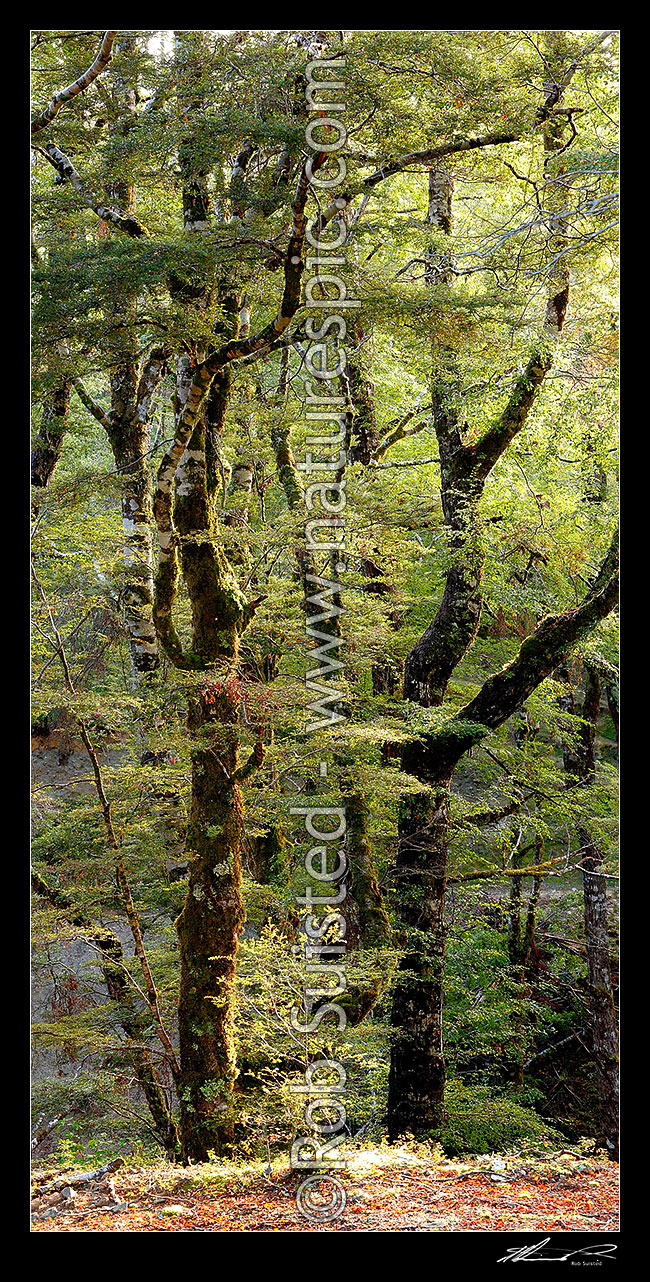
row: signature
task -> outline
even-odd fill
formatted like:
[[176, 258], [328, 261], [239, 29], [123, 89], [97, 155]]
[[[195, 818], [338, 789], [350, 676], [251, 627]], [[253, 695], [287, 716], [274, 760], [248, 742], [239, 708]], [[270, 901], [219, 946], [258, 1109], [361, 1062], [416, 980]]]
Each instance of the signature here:
[[537, 1244], [518, 1248], [510, 1248], [505, 1256], [500, 1258], [497, 1262], [541, 1261], [566, 1261], [573, 1257], [593, 1257], [613, 1259], [617, 1248], [615, 1244], [600, 1243], [575, 1250], [568, 1250], [559, 1246], [547, 1246], [551, 1239], [547, 1237]]

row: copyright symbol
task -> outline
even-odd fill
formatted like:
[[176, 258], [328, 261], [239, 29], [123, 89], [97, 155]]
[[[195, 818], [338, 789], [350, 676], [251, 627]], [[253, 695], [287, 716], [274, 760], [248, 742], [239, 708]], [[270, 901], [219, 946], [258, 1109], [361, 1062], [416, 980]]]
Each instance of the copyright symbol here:
[[346, 1193], [339, 1181], [331, 1175], [313, 1175], [305, 1179], [298, 1188], [296, 1195], [296, 1204], [301, 1214], [307, 1218], [319, 1222], [329, 1221], [339, 1217], [345, 1209], [346, 1203]]

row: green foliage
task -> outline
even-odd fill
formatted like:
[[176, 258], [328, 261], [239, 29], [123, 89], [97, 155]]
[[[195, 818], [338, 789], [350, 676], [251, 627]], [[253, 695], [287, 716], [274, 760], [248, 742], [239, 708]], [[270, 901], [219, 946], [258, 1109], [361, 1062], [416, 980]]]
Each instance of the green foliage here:
[[117, 1079], [111, 1072], [94, 1069], [79, 1071], [72, 1077], [41, 1078], [33, 1083], [32, 1096], [33, 1131], [37, 1143], [34, 1149], [34, 1158], [39, 1166], [48, 1160], [47, 1153], [54, 1151], [56, 1164], [78, 1166], [89, 1164], [99, 1166], [117, 1156], [140, 1163], [159, 1158], [160, 1149], [145, 1109], [129, 1088], [125, 1078]]
[[452, 1079], [447, 1084], [445, 1095], [446, 1122], [431, 1137], [439, 1142], [448, 1157], [504, 1151], [526, 1141], [560, 1138], [558, 1132], [543, 1122], [532, 1109], [524, 1107], [509, 1095], [494, 1096], [487, 1086], [476, 1085], [468, 1086], [459, 1080]]
[[543, 1040], [545, 1032], [553, 1029], [553, 1023], [548, 1010], [527, 992], [516, 969], [509, 961], [505, 929], [499, 931], [489, 928], [461, 903], [466, 893], [453, 905], [459, 924], [450, 934], [445, 1007], [445, 1040], [454, 1070], [467, 1076], [502, 1080], [507, 1061], [517, 1053], [528, 1053], [537, 1037]]

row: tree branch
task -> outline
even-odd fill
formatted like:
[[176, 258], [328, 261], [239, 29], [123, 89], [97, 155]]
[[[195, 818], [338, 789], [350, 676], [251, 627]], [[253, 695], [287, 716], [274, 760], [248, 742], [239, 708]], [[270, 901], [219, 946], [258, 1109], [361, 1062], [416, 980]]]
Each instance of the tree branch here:
[[113, 225], [119, 230], [132, 237], [148, 236], [148, 231], [134, 215], [123, 216], [100, 202], [84, 187], [84, 183], [68, 157], [54, 143], [48, 143], [43, 147], [36, 147], [39, 153], [47, 158], [62, 179], [68, 179], [81, 197], [85, 205], [105, 222]]
[[81, 401], [84, 406], [102, 426], [105, 430], [109, 430], [111, 425], [110, 420], [107, 414], [88, 392], [81, 381], [77, 377], [73, 377], [71, 381]]
[[474, 445], [464, 447], [460, 453], [459, 462], [465, 472], [474, 474], [478, 479], [485, 480], [500, 457], [525, 424], [539, 389], [552, 363], [552, 353], [550, 349], [533, 352], [523, 373], [517, 381], [506, 407], [498, 421]]
[[61, 456], [64, 436], [66, 432], [70, 400], [70, 380], [65, 378], [48, 395], [43, 408], [42, 418], [31, 457], [31, 481], [33, 485], [43, 488], [47, 486]]
[[117, 34], [117, 30], [109, 30], [104, 32], [98, 52], [92, 64], [79, 78], [55, 95], [43, 112], [32, 121], [31, 132], [32, 137], [53, 120], [63, 105], [82, 92], [98, 77], [111, 59], [114, 40]]
[[[376, 462], [381, 459], [395, 443], [412, 435], [417, 434], [431, 424], [432, 420], [430, 413], [432, 405], [418, 409], [413, 409], [399, 419], [390, 427], [373, 452], [373, 458]], [[407, 426], [411, 420], [419, 414], [426, 414], [427, 416], [412, 426]]]
[[[497, 867], [479, 870], [468, 873], [459, 874], [448, 879], [448, 884], [453, 884], [480, 879], [493, 878], [553, 875], [558, 875], [557, 864], [562, 856], [537, 864], [524, 867], [504, 868]], [[525, 849], [532, 849], [535, 843], [530, 846]], [[572, 868], [565, 871], [573, 871]]]
[[260, 739], [255, 744], [246, 762], [239, 767], [235, 772], [233, 776], [233, 780], [238, 783], [242, 782], [257, 770], [262, 764], [265, 758], [265, 749]]
[[166, 371], [167, 365], [168, 350], [164, 347], [160, 347], [153, 350], [148, 357], [142, 369], [138, 382], [136, 401], [138, 419], [144, 423], [148, 418], [152, 396]]
[[592, 630], [594, 626], [614, 609], [618, 601], [618, 533], [616, 532], [595, 583], [600, 584], [604, 567], [610, 569], [611, 575], [598, 591], [592, 589], [577, 608], [560, 614], [547, 616], [530, 636], [524, 640], [516, 657], [499, 672], [488, 679], [476, 697], [459, 712], [453, 720], [478, 723], [490, 729], [495, 729], [517, 710], [544, 679], [549, 676], [575, 645]]
[[316, 226], [322, 229], [336, 215], [341, 214], [341, 207], [337, 201], [343, 199], [348, 205], [357, 195], [369, 193], [379, 183], [410, 166], [415, 164], [430, 167], [444, 156], [483, 147], [516, 141], [520, 134], [510, 132], [506, 133], [493, 133], [480, 137], [442, 144], [437, 147], [407, 154], [384, 162], [367, 178], [339, 192], [336, 203], [332, 203], [317, 221]]

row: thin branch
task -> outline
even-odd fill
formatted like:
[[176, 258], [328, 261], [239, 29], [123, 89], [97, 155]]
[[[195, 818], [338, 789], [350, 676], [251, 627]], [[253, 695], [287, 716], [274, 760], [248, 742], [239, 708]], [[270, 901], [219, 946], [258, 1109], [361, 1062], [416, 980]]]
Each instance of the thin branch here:
[[[170, 1059], [175, 1074], [180, 1072], [173, 1047], [162, 1020], [157, 991], [144, 946], [140, 924], [128, 881], [121, 851], [121, 845], [114, 828], [111, 805], [107, 798], [96, 749], [90, 738], [86, 724], [81, 718], [77, 718], [81, 737], [91, 762], [96, 789], [109, 843], [115, 854], [117, 878], [123, 898], [137, 956], [144, 976], [148, 1003], [154, 1018], [159, 1038]], [[66, 685], [70, 694], [76, 693], [60, 633], [57, 629], [47, 597], [32, 565], [32, 574], [38, 593], [47, 611], [52, 632], [55, 638], [56, 649], [63, 667]]]
[[[535, 865], [521, 868], [517, 867], [509, 869], [496, 867], [458, 875], [448, 879], [449, 884], [454, 884], [479, 879], [495, 877], [496, 878], [507, 877], [553, 875], [559, 875], [556, 865], [563, 856]], [[559, 870], [561, 872], [573, 872], [573, 867]]]
[[379, 183], [413, 165], [431, 167], [437, 161], [447, 155], [489, 146], [516, 141], [520, 135], [513, 132], [506, 133], [494, 133], [478, 137], [443, 144], [437, 147], [411, 153], [383, 162], [374, 173], [340, 192], [335, 203], [331, 204], [316, 223], [322, 230], [335, 216], [341, 213], [340, 199], [348, 204], [358, 195], [371, 191]]

